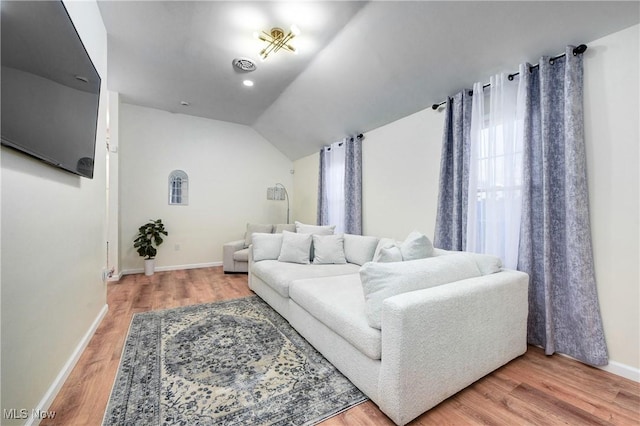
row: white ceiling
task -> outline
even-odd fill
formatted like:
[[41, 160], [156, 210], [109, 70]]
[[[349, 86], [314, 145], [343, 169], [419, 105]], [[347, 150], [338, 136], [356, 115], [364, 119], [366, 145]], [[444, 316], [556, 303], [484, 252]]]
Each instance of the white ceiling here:
[[[497, 1], [372, 1], [271, 2], [217, 1], [176, 2], [144, 1], [98, 1], [108, 34], [109, 89], [120, 93], [125, 102], [186, 114], [249, 125], [292, 160], [317, 152], [323, 146], [354, 132], [365, 132], [425, 108], [478, 81], [487, 81], [493, 73], [515, 71], [520, 62], [535, 62], [541, 55], [556, 55], [563, 52], [566, 45], [585, 43], [640, 22], [640, 3], [636, 1], [617, 2], [609, 1]], [[295, 23], [303, 33], [293, 41], [300, 53], [279, 52], [263, 63], [258, 60], [259, 42], [253, 38], [253, 32], [277, 26], [287, 28]], [[232, 61], [237, 57], [249, 57], [257, 62], [258, 69], [250, 74], [233, 70]], [[240, 83], [246, 78], [254, 80], [255, 86], [249, 89]], [[181, 101], [189, 101], [190, 107], [180, 106]]]

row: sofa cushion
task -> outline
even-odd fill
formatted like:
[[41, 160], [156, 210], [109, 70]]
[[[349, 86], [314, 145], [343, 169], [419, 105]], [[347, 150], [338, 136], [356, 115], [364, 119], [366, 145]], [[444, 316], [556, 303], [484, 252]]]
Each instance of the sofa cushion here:
[[379, 263], [371, 262], [364, 265], [360, 268], [360, 276], [362, 283], [365, 300], [365, 308], [368, 324], [373, 327], [381, 329], [382, 308], [383, 302], [386, 298], [403, 293], [432, 287], [464, 279], [481, 276], [482, 274], [473, 257], [466, 253], [458, 253], [449, 255], [433, 257], [403, 262], [387, 263]]
[[358, 273], [359, 266], [352, 264], [340, 264], [318, 265], [311, 264], [307, 265], [292, 263], [280, 262], [276, 260], [267, 260], [254, 263], [251, 268], [253, 274], [263, 281], [283, 297], [289, 298], [289, 287], [292, 281], [300, 279], [333, 276]]
[[347, 264], [344, 251], [344, 237], [341, 233], [335, 235], [312, 235], [314, 251], [314, 255], [313, 264]]
[[248, 260], [249, 248], [244, 248], [233, 253], [233, 257], [234, 261], [244, 262], [248, 262]]
[[285, 230], [291, 232], [296, 232], [296, 225], [294, 224], [275, 224], [273, 232], [276, 233], [281, 233]]
[[290, 287], [290, 295], [291, 299], [319, 321], [338, 334], [370, 358], [376, 360], [381, 358], [381, 331], [368, 325], [365, 313], [365, 306], [361, 282], [358, 273], [339, 276], [298, 280], [293, 281]]
[[252, 238], [253, 240], [252, 247], [253, 261], [256, 262], [264, 260], [275, 260], [279, 257], [281, 250], [283, 235], [279, 234], [254, 233]]
[[284, 262], [288, 262], [304, 264], [310, 263], [309, 255], [312, 242], [312, 236], [309, 234], [300, 234], [287, 231], [283, 231], [283, 235], [281, 251], [277, 261]]
[[247, 226], [245, 234], [245, 248], [252, 244], [252, 237], [251, 239], [253, 233], [272, 233], [273, 225], [269, 224], [255, 224], [247, 223]]
[[348, 234], [344, 234], [344, 247], [345, 257], [347, 262], [362, 265], [367, 262], [372, 261], [379, 239], [379, 238], [371, 236], [367, 236]]

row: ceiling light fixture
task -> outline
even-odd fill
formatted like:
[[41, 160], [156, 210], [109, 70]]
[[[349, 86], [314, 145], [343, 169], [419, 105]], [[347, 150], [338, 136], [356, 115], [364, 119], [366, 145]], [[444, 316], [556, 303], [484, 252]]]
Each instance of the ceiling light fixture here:
[[251, 87], [255, 84], [254, 83], [252, 80], [244, 80], [243, 83], [244, 86]]
[[286, 35], [283, 29], [276, 27], [272, 28], [268, 33], [264, 31], [261, 33], [254, 33], [255, 37], [267, 43], [266, 47], [260, 51], [260, 56], [263, 61], [272, 53], [274, 53], [281, 49], [283, 49], [293, 53], [297, 53], [296, 49], [289, 42], [295, 37], [300, 34], [300, 31], [296, 25], [292, 25], [289, 32]]

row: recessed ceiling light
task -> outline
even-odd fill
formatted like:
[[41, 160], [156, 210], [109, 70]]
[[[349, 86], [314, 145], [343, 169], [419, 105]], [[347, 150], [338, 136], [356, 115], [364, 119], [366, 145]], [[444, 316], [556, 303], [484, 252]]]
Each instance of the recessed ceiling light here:
[[243, 81], [243, 85], [244, 85], [248, 87], [252, 87], [254, 84], [255, 83], [251, 80], [245, 80]]
[[190, 106], [190, 103], [186, 101], [182, 101], [179, 103], [183, 106]]

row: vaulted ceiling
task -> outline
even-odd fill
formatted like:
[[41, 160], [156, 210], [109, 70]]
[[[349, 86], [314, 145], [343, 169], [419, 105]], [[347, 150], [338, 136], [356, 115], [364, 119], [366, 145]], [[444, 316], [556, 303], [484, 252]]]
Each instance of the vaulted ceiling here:
[[[519, 63], [536, 61], [541, 55], [556, 55], [563, 52], [566, 45], [585, 43], [640, 22], [640, 3], [633, 1], [496, 1], [300, 1], [296, 2], [242, 1], [98, 1], [108, 35], [109, 89], [120, 93], [124, 102], [191, 115], [249, 125], [292, 160], [317, 152], [323, 146], [354, 132], [365, 132], [423, 109], [478, 81], [487, 81], [491, 74], [515, 71]], [[292, 42], [299, 51], [296, 55], [282, 50], [261, 63], [258, 54], [262, 44], [252, 36], [254, 32], [277, 26], [288, 29], [293, 23], [300, 28], [301, 34]], [[248, 57], [256, 62], [257, 70], [250, 73], [237, 72], [232, 65], [233, 58]], [[248, 78], [254, 81], [254, 87], [243, 86], [242, 81]]]

